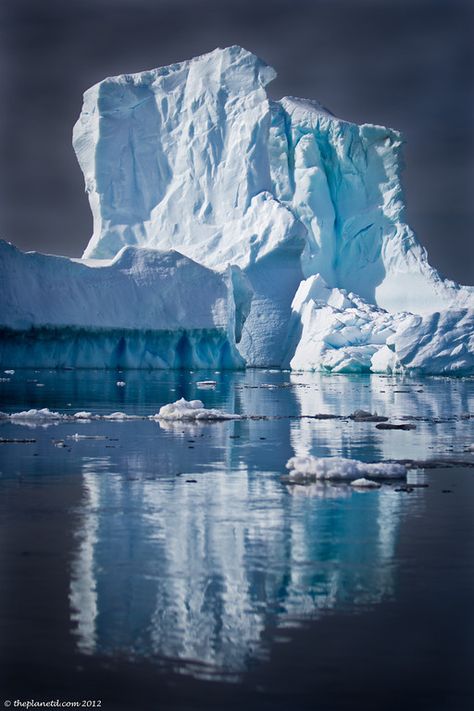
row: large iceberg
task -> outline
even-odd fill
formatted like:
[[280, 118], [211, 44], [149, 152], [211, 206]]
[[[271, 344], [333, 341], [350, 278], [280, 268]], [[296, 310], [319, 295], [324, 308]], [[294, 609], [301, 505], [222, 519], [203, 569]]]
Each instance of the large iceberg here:
[[[223, 279], [229, 286], [226, 323], [219, 321], [220, 332], [227, 334], [225, 363], [337, 371], [391, 371], [413, 369], [428, 373], [472, 373], [474, 290], [444, 279], [429, 265], [426, 253], [406, 223], [400, 178], [402, 138], [398, 132], [379, 126], [354, 124], [335, 117], [315, 101], [287, 97], [279, 101], [270, 100], [264, 87], [276, 76], [274, 70], [244, 48], [234, 46], [166, 67], [105, 79], [85, 92], [82, 112], [74, 128], [73, 143], [83, 173], [93, 215], [94, 232], [85, 252], [83, 274], [124, 255], [121, 249], [132, 249], [137, 269], [148, 273], [155, 249], [162, 255], [173, 249], [208, 270], [200, 282], [201, 298], [210, 306], [214, 300], [211, 285]], [[162, 318], [152, 308], [145, 323], [126, 307], [119, 328], [161, 330]], [[173, 330], [196, 331], [191, 310], [176, 311]], [[92, 297], [121, 302], [127, 292], [110, 283], [108, 297], [98, 293]], [[83, 328], [107, 326], [99, 314]], [[131, 361], [152, 367], [158, 361], [141, 356]], [[185, 362], [179, 357], [161, 358], [170, 367]], [[195, 367], [207, 359], [193, 357], [184, 359]], [[156, 288], [153, 281], [140, 293]]]
[[0, 241], [0, 280], [2, 284], [2, 305], [0, 313], [0, 361], [2, 365], [58, 367], [137, 368], [240, 368], [245, 364], [235, 345], [248, 304], [243, 297], [247, 293], [238, 268], [232, 267], [220, 275], [175, 251], [166, 252], [125, 247], [111, 260], [81, 260], [21, 252], [10, 244]]

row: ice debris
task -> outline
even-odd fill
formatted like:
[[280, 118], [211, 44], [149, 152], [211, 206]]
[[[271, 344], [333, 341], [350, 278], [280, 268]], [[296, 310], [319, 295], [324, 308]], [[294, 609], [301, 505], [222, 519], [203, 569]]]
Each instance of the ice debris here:
[[350, 485], [356, 488], [364, 488], [368, 489], [372, 488], [380, 488], [380, 483], [373, 480], [370, 480], [366, 478], [361, 478], [350, 481]]
[[206, 408], [201, 400], [194, 400], [188, 401], [183, 398], [175, 402], [162, 406], [157, 414], [150, 419], [177, 420], [217, 420], [240, 419], [240, 415], [230, 414], [218, 409]]
[[365, 475], [380, 479], [393, 479], [404, 478], [407, 472], [406, 467], [402, 464], [391, 462], [367, 463], [356, 460], [337, 457], [329, 458], [319, 458], [311, 455], [291, 457], [285, 466], [289, 471], [289, 478], [293, 480], [317, 480], [321, 479], [350, 480], [357, 479]]
[[197, 381], [195, 386], [199, 389], [215, 389], [216, 385], [217, 385], [217, 381], [211, 380], [207, 380], [203, 381]]
[[11, 414], [8, 416], [11, 421], [16, 422], [30, 421], [34, 422], [55, 421], [65, 419], [67, 419], [67, 415], [62, 414], [58, 412], [52, 411], [47, 408], [40, 409], [32, 409]]

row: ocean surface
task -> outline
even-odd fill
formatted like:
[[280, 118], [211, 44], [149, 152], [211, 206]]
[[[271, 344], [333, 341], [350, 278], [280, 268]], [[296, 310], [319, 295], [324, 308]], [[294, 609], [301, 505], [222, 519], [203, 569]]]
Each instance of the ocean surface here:
[[[2, 703], [8, 700], [80, 701], [82, 707], [113, 711], [223, 709], [267, 710], [462, 711], [474, 709], [474, 447], [474, 379], [328, 375], [260, 370], [243, 372], [161, 371], [17, 371], [0, 381], [0, 410], [7, 413], [45, 407], [68, 415], [83, 410], [103, 415], [118, 411], [144, 418], [124, 421], [57, 422], [0, 420], [0, 630]], [[288, 485], [282, 478], [291, 455], [344, 456], [364, 461], [411, 460], [407, 488], [396, 482], [371, 491], [358, 491], [345, 484]], [[243, 415], [245, 419], [196, 423], [151, 421], [145, 417], [180, 398], [203, 400], [205, 406]], [[390, 423], [416, 425], [411, 430], [382, 430], [375, 423], [350, 420], [349, 415], [359, 408], [388, 417]], [[214, 389], [200, 389], [197, 381], [216, 380]]]

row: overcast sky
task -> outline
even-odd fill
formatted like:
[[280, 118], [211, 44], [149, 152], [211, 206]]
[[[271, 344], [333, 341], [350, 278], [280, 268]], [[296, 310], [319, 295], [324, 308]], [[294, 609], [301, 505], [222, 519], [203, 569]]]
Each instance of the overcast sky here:
[[23, 248], [80, 256], [93, 230], [81, 173], [71, 146], [71, 129], [80, 111], [83, 91], [106, 76], [152, 68], [232, 44], [241, 44], [275, 67], [279, 76], [268, 89], [275, 99], [287, 94], [318, 99], [336, 114], [352, 121], [385, 124], [401, 130], [406, 140], [404, 181], [410, 223], [430, 253], [430, 261], [449, 278], [474, 283], [473, 201], [474, 157], [473, 129], [474, 123], [474, 0], [0, 0], [0, 236]]

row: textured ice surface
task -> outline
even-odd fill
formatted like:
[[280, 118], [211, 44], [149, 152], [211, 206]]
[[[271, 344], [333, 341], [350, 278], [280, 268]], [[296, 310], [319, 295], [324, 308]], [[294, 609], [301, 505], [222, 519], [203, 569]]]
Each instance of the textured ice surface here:
[[175, 421], [188, 420], [217, 420], [240, 419], [239, 415], [227, 413], [221, 410], [210, 408], [205, 408], [202, 400], [196, 400], [188, 401], [183, 398], [173, 403], [162, 406], [157, 414], [150, 419], [158, 419]]
[[0, 241], [0, 280], [2, 284], [2, 298], [0, 310], [0, 362], [5, 365], [56, 367], [125, 367], [146, 368], [213, 367], [234, 368], [243, 366], [243, 360], [234, 346], [249, 304], [237, 266], [230, 268], [219, 274], [174, 251], [164, 252], [126, 247], [110, 261], [90, 262], [33, 253], [22, 253], [12, 245]]
[[[276, 74], [253, 54], [235, 46], [163, 68], [105, 79], [85, 93], [83, 110], [74, 130], [74, 146], [83, 171], [94, 218], [94, 233], [84, 256], [110, 258], [125, 244], [176, 249], [210, 267], [222, 269], [230, 262], [243, 268], [255, 293], [239, 347], [248, 365], [277, 366], [289, 361], [294, 368], [324, 368], [335, 372], [369, 370], [374, 359], [376, 369], [395, 370], [402, 367], [419, 367], [427, 372], [459, 372], [471, 368], [468, 341], [459, 332], [468, 322], [457, 319], [459, 333], [451, 348], [466, 349], [451, 368], [450, 344], [440, 346], [432, 358], [426, 349], [420, 357], [398, 358], [387, 352], [405, 348], [397, 339], [384, 351], [385, 340], [405, 324], [406, 313], [429, 314], [451, 308], [464, 309], [473, 307], [473, 290], [445, 280], [428, 264], [427, 255], [405, 222], [400, 176], [402, 139], [398, 131], [370, 124], [359, 126], [337, 118], [315, 101], [287, 97], [278, 102], [270, 101], [264, 87]], [[312, 307], [305, 307], [302, 344], [294, 338], [297, 327], [290, 306], [294, 298], [301, 303], [316, 290], [314, 281], [299, 286], [303, 278], [319, 275], [333, 291], [333, 301], [319, 313]], [[412, 331], [429, 329], [424, 320], [413, 322]], [[450, 319], [439, 319], [436, 341], [445, 338], [439, 331]], [[340, 327], [336, 323], [346, 308], [350, 310]], [[293, 340], [288, 340], [288, 324], [291, 317]], [[341, 343], [328, 343], [330, 333]], [[395, 321], [383, 308], [397, 315]], [[350, 294], [345, 303], [341, 292]]]
[[287, 364], [297, 370], [318, 370], [332, 372], [401, 372], [409, 368], [425, 374], [468, 374], [474, 371], [474, 309], [454, 309], [423, 316], [403, 312], [391, 313], [369, 303], [356, 294], [327, 286], [319, 274], [302, 281], [293, 301], [289, 332]]
[[317, 479], [355, 480], [367, 475], [373, 478], [401, 478], [406, 476], [406, 467], [401, 464], [389, 462], [367, 463], [352, 459], [348, 459], [339, 457], [323, 458], [308, 455], [292, 457], [288, 461], [286, 466], [289, 471], [289, 477], [294, 480]]
[[5, 413], [1, 413], [4, 417], [8, 417], [11, 421], [19, 423], [26, 422], [34, 422], [55, 421], [64, 419], [66, 416], [57, 412], [49, 410], [49, 408], [43, 408], [39, 409], [31, 409], [26, 411], [22, 411], [9, 415], [5, 415]]

